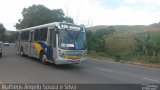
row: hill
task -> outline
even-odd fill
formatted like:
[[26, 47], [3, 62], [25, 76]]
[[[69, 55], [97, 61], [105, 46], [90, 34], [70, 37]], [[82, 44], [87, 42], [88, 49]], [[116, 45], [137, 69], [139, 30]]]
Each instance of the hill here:
[[[106, 50], [105, 50], [106, 52], [102, 54], [100, 54], [96, 52], [94, 52], [93, 56], [98, 57], [105, 57], [116, 58], [118, 57], [123, 60], [136, 60], [140, 59], [141, 55], [140, 57], [138, 56], [134, 56], [134, 45], [133, 45], [135, 41], [134, 38], [138, 36], [136, 35], [139, 35], [139, 33], [154, 32], [160, 32], [160, 23], [153, 23], [155, 24], [147, 25], [113, 25], [112, 27], [114, 28], [115, 32], [113, 33], [114, 34], [108, 37], [105, 37], [105, 44]], [[97, 33], [98, 30], [100, 30], [108, 28], [110, 26], [105, 25], [101, 25], [99, 26], [95, 26], [87, 28], [87, 30], [88, 30], [94, 33], [95, 32]], [[92, 55], [92, 52], [91, 53]], [[96, 53], [98, 54], [95, 54]]]

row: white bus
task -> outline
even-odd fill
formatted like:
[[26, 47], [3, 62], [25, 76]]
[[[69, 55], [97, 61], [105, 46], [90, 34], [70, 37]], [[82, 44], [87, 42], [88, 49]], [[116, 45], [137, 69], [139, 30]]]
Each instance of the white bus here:
[[87, 51], [86, 32], [85, 28], [86, 27], [73, 24], [60, 22], [55, 22], [47, 24], [46, 24], [28, 28], [24, 29], [18, 30], [18, 34], [15, 46], [17, 47], [20, 54], [22, 56], [27, 55], [25, 56], [34, 57], [40, 59], [42, 63], [46, 64], [49, 62], [57, 64], [77, 64], [81, 63], [86, 62], [87, 56]]

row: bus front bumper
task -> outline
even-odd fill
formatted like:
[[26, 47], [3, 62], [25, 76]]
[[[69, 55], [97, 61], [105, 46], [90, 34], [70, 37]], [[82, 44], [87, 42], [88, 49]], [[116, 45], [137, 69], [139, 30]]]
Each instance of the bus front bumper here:
[[70, 59], [58, 58], [60, 59], [56, 59], [55, 62], [54, 60], [55, 64], [75, 64], [86, 63], [87, 62], [87, 58], [75, 59]]

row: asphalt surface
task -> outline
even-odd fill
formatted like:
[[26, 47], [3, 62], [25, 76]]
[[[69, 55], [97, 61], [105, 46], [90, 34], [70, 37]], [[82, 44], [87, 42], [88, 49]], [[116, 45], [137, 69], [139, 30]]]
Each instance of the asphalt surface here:
[[102, 60], [98, 60], [90, 58], [88, 58], [88, 62], [83, 64], [69, 65], [58, 65], [60, 66], [50, 64], [48, 65], [44, 65], [37, 60], [37, 59], [26, 57], [21, 57], [16, 49], [14, 45], [10, 45], [3, 48], [3, 55], [1, 59], [0, 57], [0, 83], [66, 83], [87, 84], [138, 84], [147, 83], [160, 84], [160, 69], [158, 68], [152, 68], [127, 64], [119, 63], [111, 61]]

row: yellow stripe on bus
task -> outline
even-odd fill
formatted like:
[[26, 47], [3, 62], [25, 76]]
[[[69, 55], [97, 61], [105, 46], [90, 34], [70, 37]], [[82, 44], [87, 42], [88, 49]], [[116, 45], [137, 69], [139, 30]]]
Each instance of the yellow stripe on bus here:
[[40, 54], [40, 52], [43, 48], [42, 47], [39, 43], [35, 42], [33, 42], [33, 44], [38, 54]]

